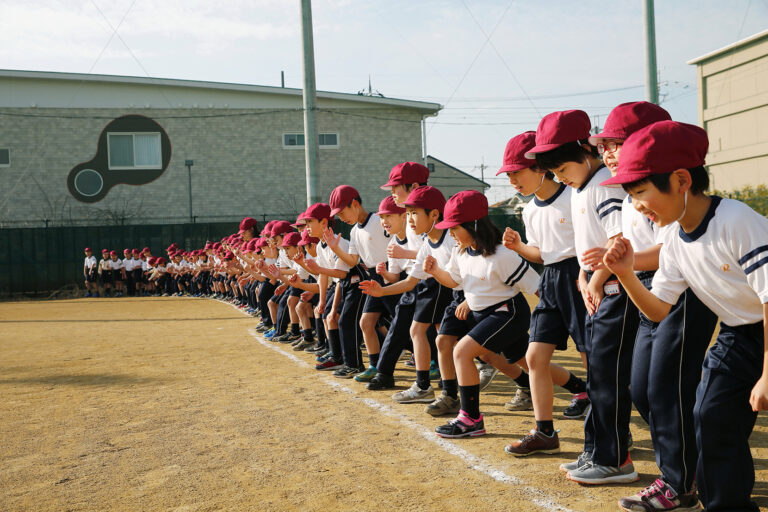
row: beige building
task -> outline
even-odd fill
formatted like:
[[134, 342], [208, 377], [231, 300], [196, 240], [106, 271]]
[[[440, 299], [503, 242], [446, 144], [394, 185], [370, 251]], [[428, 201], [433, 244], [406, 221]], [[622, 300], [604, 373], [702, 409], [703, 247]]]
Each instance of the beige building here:
[[750, 185], [768, 184], [768, 30], [767, 30], [692, 60], [688, 64], [696, 65], [699, 96], [699, 123], [708, 132], [710, 144], [707, 162], [712, 179], [712, 188], [724, 191], [730, 191]]
[[[306, 192], [302, 90], [280, 87], [121, 76], [0, 70], [0, 227], [59, 225], [182, 223], [189, 221], [189, 180], [186, 162], [191, 161], [192, 214], [196, 222], [233, 221], [248, 215], [271, 218], [290, 218], [305, 208]], [[405, 161], [423, 161], [423, 119], [438, 114], [440, 104], [333, 92], [318, 92], [319, 190], [325, 199], [338, 184], [351, 184], [359, 190], [365, 204], [375, 208], [386, 192], [380, 189], [393, 165]]]

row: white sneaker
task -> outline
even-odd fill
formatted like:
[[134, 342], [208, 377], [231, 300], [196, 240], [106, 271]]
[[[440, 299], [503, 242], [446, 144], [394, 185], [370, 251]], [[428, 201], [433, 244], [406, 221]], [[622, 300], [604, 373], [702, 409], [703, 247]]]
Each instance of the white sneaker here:
[[479, 387], [480, 391], [481, 391], [487, 388], [498, 373], [500, 371], [493, 366], [489, 364], [483, 364], [479, 366]]
[[397, 392], [391, 396], [393, 400], [399, 403], [432, 403], [435, 399], [434, 390], [431, 386], [424, 390], [420, 389], [415, 381], [410, 388], [404, 391]]
[[518, 387], [515, 396], [507, 403], [503, 406], [506, 410], [515, 411], [522, 411], [533, 410], [533, 406], [532, 402], [530, 389]]

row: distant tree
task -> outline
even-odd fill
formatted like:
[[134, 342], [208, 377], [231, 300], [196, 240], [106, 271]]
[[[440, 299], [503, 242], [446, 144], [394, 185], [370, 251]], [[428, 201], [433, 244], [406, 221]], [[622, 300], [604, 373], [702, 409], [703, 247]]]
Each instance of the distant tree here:
[[712, 191], [715, 195], [735, 199], [743, 202], [759, 213], [764, 216], [768, 216], [768, 186], [761, 184], [755, 187], [748, 185], [738, 190], [728, 192], [716, 190]]

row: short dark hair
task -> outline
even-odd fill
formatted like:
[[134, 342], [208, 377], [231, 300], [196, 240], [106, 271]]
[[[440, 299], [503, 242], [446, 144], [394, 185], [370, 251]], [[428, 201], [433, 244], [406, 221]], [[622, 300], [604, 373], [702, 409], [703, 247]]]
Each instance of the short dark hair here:
[[535, 155], [536, 165], [540, 170], [549, 171], [559, 167], [568, 162], [572, 162], [583, 163], [588, 157], [597, 158], [599, 154], [596, 147], [589, 144], [588, 139], [581, 141], [576, 141], [572, 143], [566, 143], [550, 151], [543, 153], [538, 153]]
[[[651, 182], [661, 193], [668, 193], [670, 189], [670, 178], [672, 173], [659, 174], [651, 175], [638, 181], [622, 185], [625, 191], [629, 192], [629, 190], [643, 184]], [[691, 176], [692, 181], [690, 190], [693, 195], [703, 194], [708, 190], [710, 182], [707, 170], [702, 166], [698, 166], [688, 170]]]
[[497, 246], [501, 241], [502, 235], [498, 227], [491, 221], [489, 216], [486, 215], [476, 221], [472, 221], [461, 224], [461, 225], [475, 241], [476, 250], [486, 257], [495, 254]]

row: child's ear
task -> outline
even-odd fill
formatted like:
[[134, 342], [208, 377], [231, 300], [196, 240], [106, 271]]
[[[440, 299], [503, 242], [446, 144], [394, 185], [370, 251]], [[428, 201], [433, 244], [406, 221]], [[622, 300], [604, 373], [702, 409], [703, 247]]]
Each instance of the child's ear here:
[[692, 178], [689, 171], [683, 168], [674, 171], [670, 177], [670, 180], [674, 180], [673, 182], [677, 188], [681, 192], [687, 192], [690, 188], [692, 184]]

